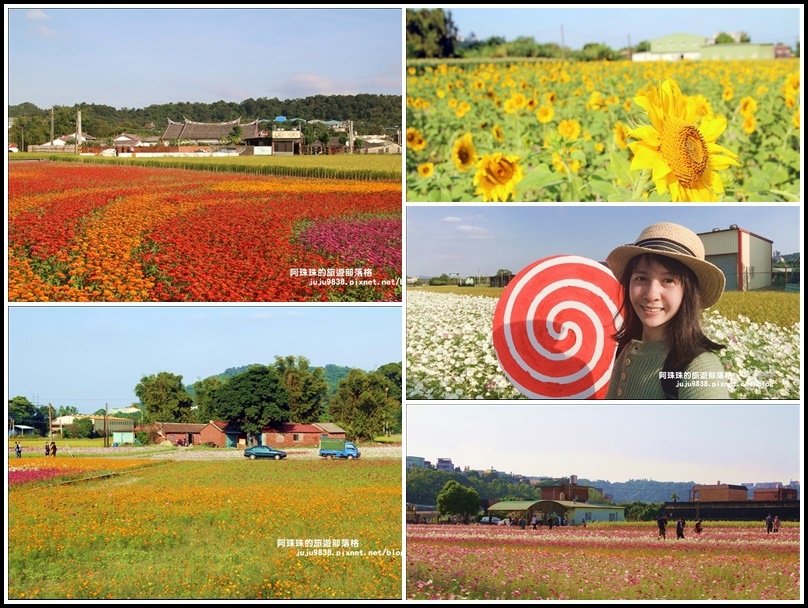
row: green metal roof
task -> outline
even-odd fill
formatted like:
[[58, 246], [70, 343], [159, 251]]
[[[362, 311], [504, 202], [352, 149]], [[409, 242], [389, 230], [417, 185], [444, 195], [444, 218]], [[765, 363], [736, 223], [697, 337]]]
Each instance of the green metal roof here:
[[566, 501], [547, 499], [548, 500], [528, 501], [502, 501], [494, 504], [487, 510], [492, 511], [525, 511], [541, 503], [555, 503], [567, 509], [582, 508], [597, 510], [598, 509], [608, 509], [613, 510], [620, 509], [624, 510], [624, 507], [609, 505], [594, 504], [583, 502]]
[[526, 510], [542, 501], [502, 501], [494, 504], [487, 510], [492, 511], [513, 511]]

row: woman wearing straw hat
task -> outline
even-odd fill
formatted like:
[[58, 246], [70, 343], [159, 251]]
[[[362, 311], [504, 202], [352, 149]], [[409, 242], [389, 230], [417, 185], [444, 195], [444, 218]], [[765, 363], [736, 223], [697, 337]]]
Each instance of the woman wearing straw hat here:
[[716, 303], [724, 291], [725, 276], [718, 267], [706, 261], [702, 241], [694, 232], [677, 224], [663, 222], [647, 227], [633, 244], [616, 248], [607, 258], [607, 263], [623, 288], [623, 301], [621, 306], [624, 322], [614, 337], [618, 342], [618, 351], [606, 399], [728, 399], [729, 395], [723, 366], [715, 352], [725, 347], [708, 339], [701, 329], [702, 310]]

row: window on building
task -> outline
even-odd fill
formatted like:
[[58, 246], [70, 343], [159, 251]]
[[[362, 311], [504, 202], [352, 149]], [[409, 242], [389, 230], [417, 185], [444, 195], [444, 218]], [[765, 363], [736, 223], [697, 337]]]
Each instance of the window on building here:
[[755, 278], [755, 268], [756, 267], [752, 266], [750, 268], [750, 274], [751, 278]]
[[302, 438], [301, 434], [299, 434], [295, 433], [294, 435], [293, 433], [293, 441], [297, 442], [302, 440]]

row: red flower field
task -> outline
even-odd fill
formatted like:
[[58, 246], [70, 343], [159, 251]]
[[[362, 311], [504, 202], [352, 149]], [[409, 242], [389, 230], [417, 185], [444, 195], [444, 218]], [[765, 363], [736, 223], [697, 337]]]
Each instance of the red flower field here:
[[[397, 182], [367, 182], [244, 175], [142, 167], [81, 165], [51, 162], [23, 163], [9, 163], [8, 245], [9, 301], [204, 302], [235, 301], [401, 301], [401, 184]], [[338, 250], [310, 246], [298, 235], [311, 224], [341, 220], [347, 231], [370, 218], [394, 219], [373, 252], [391, 252], [385, 256], [363, 256], [364, 249], [347, 246]]]

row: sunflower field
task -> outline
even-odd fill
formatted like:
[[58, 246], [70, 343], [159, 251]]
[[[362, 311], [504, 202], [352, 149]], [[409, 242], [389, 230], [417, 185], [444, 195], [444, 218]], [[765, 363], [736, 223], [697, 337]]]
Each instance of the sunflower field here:
[[688, 201], [797, 202], [800, 194], [800, 59], [734, 61], [622, 62], [517, 61], [510, 63], [411, 63], [407, 70], [406, 194], [408, 202], [489, 202]]

